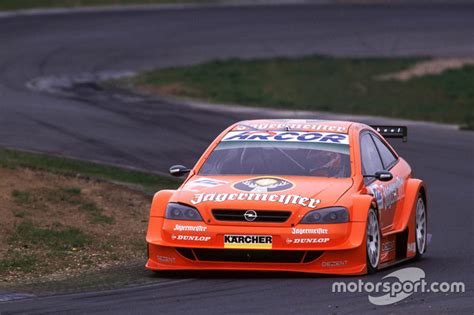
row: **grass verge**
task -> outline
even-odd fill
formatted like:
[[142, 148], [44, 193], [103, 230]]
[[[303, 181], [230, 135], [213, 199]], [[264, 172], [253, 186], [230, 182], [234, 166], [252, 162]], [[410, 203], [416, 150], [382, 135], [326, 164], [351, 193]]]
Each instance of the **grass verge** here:
[[213, 102], [234, 103], [250, 106], [325, 111], [343, 113], [373, 115], [460, 124], [472, 129], [474, 125], [474, 66], [466, 66], [460, 69], [447, 71], [439, 75], [428, 75], [403, 81], [377, 79], [379, 76], [404, 70], [425, 59], [421, 58], [333, 58], [317, 56], [310, 56], [296, 59], [283, 58], [244, 60], [234, 59], [184, 67], [176, 67], [146, 72], [134, 77], [121, 80], [117, 84], [132, 86], [142, 91], [154, 93], [195, 98]]
[[[125, 184], [144, 191], [148, 193], [152, 193], [165, 187], [176, 188], [179, 182], [170, 178], [155, 175], [137, 171], [126, 170], [118, 167], [109, 166], [88, 162], [70, 159], [5, 149], [0, 149], [0, 167], [14, 169], [18, 167], [45, 171], [64, 175], [88, 177], [110, 181]], [[27, 202], [29, 197], [17, 191], [15, 198], [22, 202]]]
[[25, 9], [48, 8], [66, 8], [90, 6], [119, 5], [149, 4], [162, 4], [185, 3], [209, 3], [214, 1], [208, 0], [40, 0], [0, 0], [0, 10], [16, 10]]
[[[144, 264], [146, 250], [145, 235], [151, 198], [145, 193], [167, 188], [176, 188], [180, 183], [171, 179], [153, 175], [85, 162], [10, 150], [0, 149], [0, 252], [0, 286], [9, 287], [22, 284], [74, 278], [79, 279], [82, 274], [134, 263]], [[131, 185], [141, 190], [131, 189]]]

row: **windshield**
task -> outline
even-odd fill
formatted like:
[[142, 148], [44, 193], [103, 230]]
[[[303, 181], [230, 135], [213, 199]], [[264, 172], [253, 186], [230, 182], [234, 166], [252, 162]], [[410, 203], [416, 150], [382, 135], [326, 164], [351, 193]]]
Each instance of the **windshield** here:
[[233, 131], [228, 133], [214, 149], [199, 171], [199, 175], [282, 175], [332, 177], [350, 177], [349, 141], [348, 136], [344, 134], [308, 132], [274, 131]]

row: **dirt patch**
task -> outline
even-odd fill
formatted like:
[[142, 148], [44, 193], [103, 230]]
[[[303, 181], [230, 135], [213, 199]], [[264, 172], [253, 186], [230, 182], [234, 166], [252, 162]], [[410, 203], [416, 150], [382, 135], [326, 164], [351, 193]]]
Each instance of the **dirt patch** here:
[[450, 58], [446, 59], [437, 59], [425, 61], [417, 63], [413, 66], [405, 70], [395, 73], [387, 74], [379, 76], [375, 79], [382, 80], [391, 80], [406, 81], [413, 78], [418, 77], [429, 75], [438, 75], [448, 70], [460, 69], [465, 66], [474, 64], [474, 58]]
[[89, 272], [140, 259], [144, 261], [146, 252], [145, 237], [150, 198], [144, 194], [119, 185], [94, 180], [64, 176], [51, 173], [20, 168], [12, 169], [0, 168], [0, 271], [0, 287], [44, 279], [62, 279], [87, 271]]
[[200, 96], [199, 90], [192, 88], [181, 83], [170, 83], [168, 84], [160, 85], [156, 86], [156, 85], [147, 84], [139, 85], [135, 86], [135, 89], [142, 93], [154, 95], [161, 95], [176, 96], [183, 95], [192, 97], [196, 97]]

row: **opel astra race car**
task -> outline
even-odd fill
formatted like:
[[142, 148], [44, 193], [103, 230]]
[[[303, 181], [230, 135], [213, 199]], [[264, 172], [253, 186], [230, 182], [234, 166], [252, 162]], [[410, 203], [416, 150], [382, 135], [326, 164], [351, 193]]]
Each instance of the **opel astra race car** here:
[[423, 255], [427, 245], [427, 197], [425, 185], [421, 180], [413, 178], [411, 168], [386, 141], [383, 137], [399, 137], [406, 140], [407, 127], [380, 126], [374, 127], [354, 122], [307, 120], [254, 120], [236, 123], [225, 130], [214, 140], [192, 169], [179, 165], [170, 168], [170, 173], [176, 176], [189, 175], [178, 190], [162, 190], [155, 194], [151, 208], [147, 235], [148, 255], [147, 268], [153, 270], [266, 270], [308, 272], [334, 274], [359, 274], [370, 273], [392, 264]]

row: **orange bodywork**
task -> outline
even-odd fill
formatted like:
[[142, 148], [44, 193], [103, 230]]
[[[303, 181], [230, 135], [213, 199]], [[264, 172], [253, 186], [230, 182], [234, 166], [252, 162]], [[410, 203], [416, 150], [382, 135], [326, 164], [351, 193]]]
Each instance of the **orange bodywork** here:
[[[147, 235], [148, 251], [147, 268], [153, 270], [270, 270], [353, 275], [366, 273], [366, 224], [368, 212], [371, 207], [377, 210], [382, 235], [381, 246], [381, 267], [415, 256], [414, 211], [417, 196], [424, 191], [423, 181], [412, 178], [411, 168], [400, 156], [390, 171], [394, 177], [391, 181], [383, 183], [376, 181], [367, 186], [362, 175], [361, 156], [359, 145], [359, 135], [365, 130], [375, 131], [367, 125], [357, 123], [333, 121], [280, 120], [256, 120], [236, 123], [225, 130], [211, 144], [193, 168], [180, 188], [176, 190], [164, 190], [155, 194], [151, 208]], [[282, 130], [280, 129], [348, 135], [349, 143], [351, 174], [348, 178], [335, 178], [304, 176], [280, 176], [276, 174], [201, 176], [198, 171], [221, 139], [230, 131], [249, 130]], [[216, 218], [216, 210], [253, 210], [262, 213], [266, 211], [284, 211], [288, 216], [284, 222], [227, 221]], [[311, 211], [335, 206], [347, 208], [349, 215], [349, 222], [325, 224], [300, 224], [302, 218]], [[169, 202], [183, 204], [198, 209], [203, 221], [165, 219], [166, 208]], [[268, 192], [253, 193], [240, 188], [239, 183], [267, 178], [284, 180], [287, 185], [284, 189]], [[263, 241], [254, 244], [253, 240]]]

